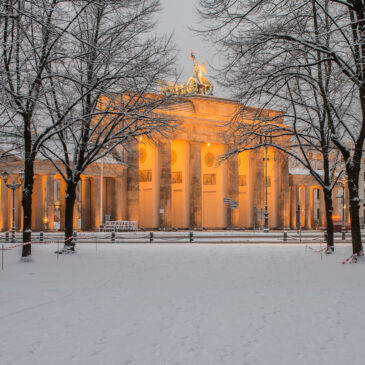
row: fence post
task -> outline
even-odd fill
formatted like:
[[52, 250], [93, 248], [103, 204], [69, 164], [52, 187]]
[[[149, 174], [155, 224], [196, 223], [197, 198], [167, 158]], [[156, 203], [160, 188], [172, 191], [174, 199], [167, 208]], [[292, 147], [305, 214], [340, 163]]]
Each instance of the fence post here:
[[44, 235], [43, 231], [40, 231], [40, 242], [43, 242], [44, 236]]
[[9, 234], [8, 230], [5, 234], [5, 242], [8, 243], [9, 241]]
[[287, 240], [288, 236], [286, 231], [284, 231], [283, 234], [283, 242], [287, 242]]
[[189, 234], [189, 241], [190, 243], [194, 243], [194, 238], [192, 230]]
[[149, 237], [150, 243], [154, 243], [154, 236], [153, 232], [150, 232], [150, 239]]
[[112, 231], [111, 238], [111, 240], [114, 244], [115, 240], [115, 231]]
[[77, 231], [74, 231], [73, 234], [73, 242], [76, 243], [77, 241]]
[[342, 230], [342, 240], [345, 241], [346, 239], [346, 231], [344, 230]]

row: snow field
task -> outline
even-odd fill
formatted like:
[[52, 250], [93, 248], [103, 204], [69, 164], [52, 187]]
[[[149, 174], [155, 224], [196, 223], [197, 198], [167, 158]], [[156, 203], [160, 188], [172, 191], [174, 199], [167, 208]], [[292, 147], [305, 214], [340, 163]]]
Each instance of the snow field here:
[[50, 246], [33, 246], [33, 263], [19, 263], [20, 250], [5, 251], [5, 270], [0, 273], [0, 364], [28, 365], [57, 364], [202, 365], [301, 364], [362, 364], [364, 360], [365, 317], [364, 264], [342, 265], [342, 261], [351, 254], [350, 246], [336, 246], [336, 254], [324, 257], [306, 250], [304, 245], [213, 245], [149, 244], [98, 245], [97, 252], [94, 245], [83, 244], [78, 246], [78, 255], [58, 256], [54, 255], [55, 248]]

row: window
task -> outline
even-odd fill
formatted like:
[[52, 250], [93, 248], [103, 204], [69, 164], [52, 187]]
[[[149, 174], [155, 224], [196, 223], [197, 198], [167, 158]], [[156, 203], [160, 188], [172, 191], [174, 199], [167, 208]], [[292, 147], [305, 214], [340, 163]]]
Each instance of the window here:
[[239, 175], [239, 186], [247, 186], [246, 175]]
[[204, 174], [203, 177], [203, 185], [216, 185], [216, 174]]
[[319, 152], [317, 155], [317, 160], [320, 161], [322, 156], [321, 155]]
[[308, 159], [311, 160], [313, 159], [313, 154], [314, 153], [310, 152], [308, 154]]

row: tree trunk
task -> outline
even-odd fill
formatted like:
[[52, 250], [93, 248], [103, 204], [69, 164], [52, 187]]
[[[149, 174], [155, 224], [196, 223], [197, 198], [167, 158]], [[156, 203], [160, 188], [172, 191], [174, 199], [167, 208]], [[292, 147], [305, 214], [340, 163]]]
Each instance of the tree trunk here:
[[66, 197], [65, 220], [65, 250], [70, 251], [75, 251], [75, 241], [73, 237], [73, 230], [74, 206], [76, 198], [76, 190], [77, 184], [69, 180], [67, 182]]
[[358, 190], [358, 178], [355, 176], [350, 176], [354, 174], [349, 174], [348, 170], [348, 181], [349, 199], [350, 205], [349, 209], [351, 221], [351, 232], [352, 240], [353, 254], [362, 255], [363, 253], [363, 248], [362, 244], [360, 223], [359, 212], [360, 207], [359, 203]]
[[327, 253], [331, 253], [334, 252], [334, 232], [332, 215], [333, 211], [332, 196], [332, 191], [328, 191], [326, 190], [325, 189], [324, 194], [326, 213], [326, 217], [327, 237]]
[[[31, 242], [31, 238], [32, 210], [32, 197], [34, 178], [34, 162], [32, 159], [25, 160], [24, 183], [22, 194], [23, 220], [23, 242]], [[27, 257], [31, 255], [31, 244], [27, 244], [22, 247], [22, 256], [23, 258]]]

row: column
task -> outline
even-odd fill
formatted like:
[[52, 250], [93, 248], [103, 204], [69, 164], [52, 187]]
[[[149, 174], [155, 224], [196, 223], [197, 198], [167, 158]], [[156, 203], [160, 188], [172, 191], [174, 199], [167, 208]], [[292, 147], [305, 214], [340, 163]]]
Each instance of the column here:
[[38, 231], [43, 230], [44, 200], [44, 194], [43, 175], [35, 175], [34, 179], [34, 183], [32, 201], [32, 231]]
[[91, 179], [87, 177], [81, 177], [82, 191], [82, 195], [81, 216], [81, 229], [84, 230], [89, 230], [91, 227]]
[[289, 182], [288, 156], [283, 152], [275, 150], [275, 169], [277, 177], [277, 188], [275, 192], [276, 196], [275, 197], [277, 209], [277, 216], [276, 227], [286, 229], [290, 227], [291, 225], [290, 221], [291, 217], [290, 195]]
[[[228, 166], [227, 183], [228, 197], [234, 201], [239, 202], [239, 172], [238, 155], [234, 155], [233, 157], [228, 160]], [[239, 227], [239, 216], [240, 208], [238, 205], [238, 209], [230, 209], [229, 205], [225, 204], [229, 214], [227, 214], [227, 227]], [[246, 180], [247, 178], [247, 171], [246, 172]]]
[[100, 178], [98, 175], [97, 177], [93, 177], [91, 180], [90, 188], [91, 192], [90, 207], [91, 215], [90, 213], [91, 228], [99, 230], [100, 226]]
[[173, 140], [171, 143], [171, 213], [172, 227], [177, 228], [188, 228], [190, 225], [190, 189], [189, 166], [190, 163], [189, 158], [190, 154], [189, 149], [190, 145], [187, 141]]
[[[253, 221], [253, 196], [254, 192], [253, 187], [255, 176], [255, 167], [256, 169], [255, 158], [254, 160], [253, 155], [250, 151], [246, 151], [239, 154], [237, 159], [238, 171], [238, 183], [237, 181], [238, 189], [238, 210], [239, 220], [238, 225], [242, 228], [248, 228], [252, 227], [258, 223]], [[229, 176], [234, 180], [230, 183], [235, 184], [234, 176]]]
[[125, 192], [123, 190], [123, 179], [121, 178], [114, 178], [114, 190], [113, 194], [114, 204], [114, 219], [117, 221], [122, 221], [123, 219], [123, 200]]
[[312, 205], [312, 187], [310, 186], [306, 186], [305, 189], [305, 228], [307, 229], [311, 229], [312, 227], [312, 214], [313, 210]]
[[55, 205], [54, 196], [54, 177], [53, 175], [49, 175], [48, 174], [46, 183], [47, 185], [47, 205], [46, 209], [47, 211], [48, 225], [48, 229], [53, 230], [54, 228], [54, 203]]
[[171, 199], [171, 141], [163, 141], [160, 145], [158, 153], [159, 153], [160, 171], [160, 203], [159, 207], [160, 211], [160, 227], [171, 227], [172, 222]]
[[192, 142], [190, 145], [190, 156], [189, 160], [190, 164], [189, 168], [190, 184], [190, 227], [202, 227], [202, 195], [201, 172], [201, 144]]
[[139, 147], [137, 141], [129, 147], [127, 159], [128, 163], [127, 178], [127, 212], [128, 220], [133, 221], [139, 222]]
[[11, 208], [9, 208], [11, 204], [9, 204], [9, 190], [6, 186], [2, 178], [1, 181], [1, 188], [0, 192], [1, 206], [1, 231], [8, 231], [10, 226], [9, 209]]
[[[264, 149], [258, 149], [250, 152], [250, 185], [249, 194], [253, 201], [252, 206], [256, 208], [257, 216], [256, 229], [259, 225], [262, 228], [264, 224], [264, 214], [263, 216], [265, 205], [265, 186], [264, 163]], [[269, 218], [269, 224], [270, 222], [270, 216]]]
[[[22, 184], [15, 192], [15, 216], [16, 228], [18, 231], [22, 231], [23, 225], [23, 218], [22, 199]], [[19, 176], [17, 175], [14, 180], [18, 183], [21, 183]]]
[[296, 229], [297, 227], [297, 215], [298, 197], [298, 186], [296, 185], [292, 185], [290, 188], [290, 228], [292, 229]]
[[227, 195], [227, 177], [228, 173], [227, 168], [227, 162], [224, 162], [218, 165], [217, 164], [218, 157], [223, 155], [225, 152], [225, 147], [223, 144], [209, 143], [201, 145], [201, 164], [202, 188], [202, 228], [219, 229], [227, 227], [227, 205], [224, 201], [224, 199]]
[[139, 226], [148, 229], [154, 229], [159, 227], [160, 223], [160, 171], [159, 154], [158, 150], [154, 144], [148, 140], [142, 140], [139, 145], [139, 157], [140, 155], [139, 164]]

